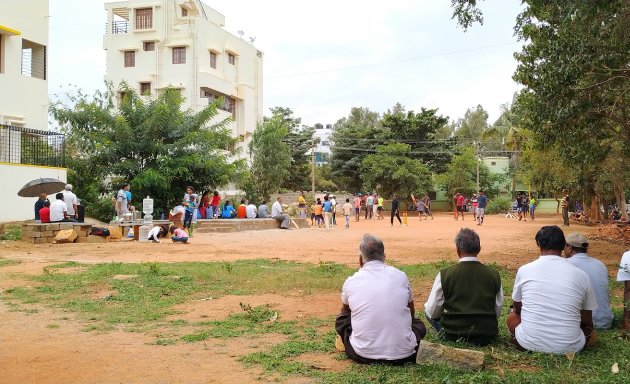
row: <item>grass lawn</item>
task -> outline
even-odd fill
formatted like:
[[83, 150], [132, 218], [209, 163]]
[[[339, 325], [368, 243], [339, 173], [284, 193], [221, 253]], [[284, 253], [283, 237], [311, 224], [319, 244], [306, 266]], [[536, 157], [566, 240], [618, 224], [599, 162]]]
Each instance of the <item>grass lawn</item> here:
[[[486, 353], [485, 368], [482, 372], [461, 372], [442, 365], [394, 367], [349, 365], [346, 369], [336, 372], [326, 371], [295, 359], [304, 353], [319, 354], [336, 359], [345, 359], [344, 355], [334, 351], [334, 312], [324, 318], [307, 317], [295, 320], [284, 320], [273, 307], [242, 304], [240, 312], [233, 313], [221, 320], [190, 322], [186, 320], [167, 320], [168, 315], [176, 314], [175, 305], [211, 296], [216, 298], [227, 295], [286, 294], [315, 295], [319, 293], [339, 292], [344, 281], [355, 270], [335, 263], [305, 264], [266, 260], [202, 263], [148, 263], [136, 264], [108, 263], [93, 265], [68, 263], [47, 267], [43, 275], [28, 277], [34, 281], [33, 287], [17, 287], [3, 291], [1, 299], [14, 310], [33, 311], [33, 304], [41, 304], [76, 314], [86, 325], [85, 329], [105, 332], [115, 329], [152, 333], [156, 346], [199, 342], [208, 339], [232, 339], [240, 337], [254, 339], [263, 335], [283, 335], [282, 342], [239, 358], [244, 365], [262, 367], [269, 376], [307, 377], [319, 382], [342, 383], [401, 383], [412, 382], [447, 383], [630, 383], [630, 342], [621, 338], [617, 330], [599, 332], [598, 346], [572, 357], [516, 352], [510, 343], [505, 326], [505, 316], [510, 300], [506, 300], [499, 339], [494, 345], [477, 349]], [[432, 282], [438, 270], [444, 267], [444, 263], [399, 266], [407, 274], [413, 286]], [[510, 296], [514, 274], [495, 265], [501, 275], [506, 296]], [[620, 288], [610, 281], [616, 292], [612, 300], [617, 324], [621, 315]], [[612, 363], [618, 363], [621, 372], [613, 374], [611, 370]], [[48, 324], [49, 332], [55, 332], [59, 325]], [[426, 340], [437, 341], [434, 333], [430, 331]], [[95, 297], [94, 292], [110, 292], [100, 297]], [[455, 346], [472, 347], [451, 342]], [[418, 309], [424, 303], [416, 303]]]

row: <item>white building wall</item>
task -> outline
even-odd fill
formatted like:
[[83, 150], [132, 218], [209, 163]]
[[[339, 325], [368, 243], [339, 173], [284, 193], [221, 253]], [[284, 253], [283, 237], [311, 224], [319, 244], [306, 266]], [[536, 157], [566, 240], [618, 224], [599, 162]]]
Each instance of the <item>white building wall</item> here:
[[[218, 95], [225, 95], [235, 100], [235, 114], [223, 111], [210, 123], [217, 123], [229, 116], [232, 121], [227, 125], [234, 137], [239, 138], [243, 157], [248, 158], [247, 147], [258, 121], [262, 120], [262, 54], [254, 46], [224, 30], [225, 17], [199, 1], [191, 0], [130, 0], [119, 2], [106, 3], [107, 27], [103, 45], [107, 52], [107, 69], [106, 80], [117, 86], [124, 80], [133, 88], [139, 91], [141, 82], [150, 82], [152, 95], [164, 87], [172, 86], [180, 89], [186, 100], [183, 107], [197, 111], [208, 105], [208, 99], [202, 96], [202, 88]], [[152, 29], [135, 30], [135, 8], [151, 7], [153, 14]], [[120, 14], [122, 9], [128, 9], [129, 33], [112, 33], [116, 13]], [[173, 47], [186, 47], [186, 63], [173, 65]], [[124, 54], [125, 50], [135, 50], [135, 67], [124, 67]], [[143, 42], [155, 42], [155, 51], [143, 51]], [[216, 69], [210, 66], [210, 52], [216, 53]], [[230, 64], [227, 57], [232, 53], [235, 57], [235, 64]], [[189, 14], [183, 15], [183, 8]]]
[[[3, 186], [0, 190], [0, 201], [4, 202], [0, 213], [0, 222], [14, 221], [34, 219], [34, 205], [38, 198], [37, 197], [27, 198], [16, 196], [19, 189], [30, 181], [39, 178], [55, 178], [64, 182], [67, 182], [67, 170], [63, 168], [34, 166], [28, 165], [0, 163], [0, 174], [3, 181]], [[54, 201], [54, 193], [48, 196], [51, 202]]]
[[[0, 1], [0, 41], [2, 52], [0, 56], [0, 109], [0, 124], [18, 125], [47, 131], [48, 93], [45, 67], [47, 59], [43, 53], [48, 44], [48, 0], [30, 0], [28, 1]], [[32, 42], [38, 45], [42, 50], [33, 50], [33, 65], [25, 64], [25, 68], [35, 73], [44, 75], [44, 79], [26, 76], [22, 72], [22, 49], [24, 41]]]

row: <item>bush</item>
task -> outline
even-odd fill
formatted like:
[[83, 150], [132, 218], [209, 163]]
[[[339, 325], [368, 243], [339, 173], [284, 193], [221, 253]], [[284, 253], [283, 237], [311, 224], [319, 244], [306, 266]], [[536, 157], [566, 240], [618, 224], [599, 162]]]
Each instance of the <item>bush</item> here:
[[112, 199], [113, 193], [110, 193], [99, 196], [95, 201], [86, 202], [85, 213], [86, 217], [90, 217], [98, 220], [102, 222], [109, 223], [115, 213], [114, 207], [112, 203]]
[[8, 226], [4, 227], [3, 233], [0, 234], [0, 240], [5, 240], [16, 241], [21, 239], [22, 237], [22, 230], [20, 226], [14, 225], [6, 225]]
[[493, 199], [489, 200], [485, 212], [490, 214], [501, 213], [506, 213], [511, 210], [512, 200], [508, 197], [500, 196]]

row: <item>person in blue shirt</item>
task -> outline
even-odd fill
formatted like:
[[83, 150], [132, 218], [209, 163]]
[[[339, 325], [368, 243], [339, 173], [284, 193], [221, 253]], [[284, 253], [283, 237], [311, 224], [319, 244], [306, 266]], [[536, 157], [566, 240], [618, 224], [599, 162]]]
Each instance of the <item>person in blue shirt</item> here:
[[482, 225], [484, 220], [484, 214], [487, 203], [487, 198], [484, 193], [481, 189], [478, 193], [477, 202], [477, 210], [476, 215], [477, 221], [477, 225]]
[[222, 211], [221, 218], [225, 218], [228, 219], [236, 217], [237, 213], [236, 211], [229, 200], [227, 200], [224, 205]]
[[325, 196], [324, 197], [324, 201], [323, 206], [324, 216], [325, 226], [327, 230], [330, 230], [331, 226], [332, 216], [332, 201], [330, 200], [328, 195], [327, 195]]
[[185, 204], [185, 214], [183, 223], [183, 227], [184, 229], [192, 227], [191, 226], [194, 212], [197, 207], [196, 197], [194, 195], [190, 195], [188, 200]]

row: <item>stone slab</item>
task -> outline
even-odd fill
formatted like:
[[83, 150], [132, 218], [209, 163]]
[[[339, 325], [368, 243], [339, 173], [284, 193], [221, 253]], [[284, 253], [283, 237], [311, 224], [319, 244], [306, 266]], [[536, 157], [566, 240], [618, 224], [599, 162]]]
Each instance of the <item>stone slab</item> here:
[[60, 223], [59, 225], [59, 229], [62, 230], [70, 230], [74, 229], [74, 225], [71, 223]]
[[58, 234], [56, 235], [55, 239], [57, 243], [72, 243], [77, 238], [77, 234], [75, 230], [71, 228], [70, 229], [64, 230], [60, 230]]
[[59, 225], [60, 224], [47, 224], [45, 228], [47, 232], [48, 231], [51, 231], [60, 230]]
[[476, 371], [483, 369], [484, 359], [484, 352], [450, 347], [422, 340], [417, 354], [416, 363], [423, 365], [429, 365], [437, 363], [442, 363], [454, 368], [461, 370]]

